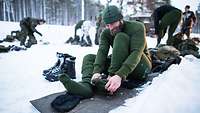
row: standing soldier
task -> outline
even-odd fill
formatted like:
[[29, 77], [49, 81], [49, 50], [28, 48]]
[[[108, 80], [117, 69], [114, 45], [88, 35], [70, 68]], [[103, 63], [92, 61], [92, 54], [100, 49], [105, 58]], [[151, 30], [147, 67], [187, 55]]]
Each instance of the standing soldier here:
[[161, 40], [164, 36], [166, 32], [168, 27], [169, 27], [168, 32], [167, 46], [168, 45], [172, 45], [173, 38], [173, 34], [175, 31], [178, 25], [181, 20], [182, 13], [181, 10], [178, 9], [172, 6], [168, 5], [164, 5], [154, 10], [153, 15], [152, 15], [154, 19], [155, 35], [157, 35], [157, 46], [159, 45]]
[[99, 45], [99, 40], [101, 32], [105, 29], [105, 25], [102, 18], [102, 12], [100, 12], [97, 18], [96, 23], [96, 29], [95, 40], [95, 44], [98, 45]]
[[[41, 36], [43, 35], [35, 29], [37, 25], [41, 25], [45, 23], [45, 20], [41, 19], [31, 18], [32, 17], [28, 17], [23, 19], [20, 21], [20, 23], [21, 31], [23, 35], [23, 38], [21, 38], [20, 46], [21, 45], [27, 46], [25, 47], [30, 48], [33, 44], [37, 44], [37, 41], [33, 33], [35, 32]], [[25, 43], [27, 36], [29, 36], [28, 43], [25, 45]]]
[[193, 11], [190, 11], [190, 7], [191, 6], [187, 5], [185, 7], [185, 12], [183, 14], [183, 20], [182, 18], [183, 21], [181, 31], [181, 33], [186, 34], [187, 38], [189, 39], [190, 38], [190, 34], [192, 30], [193, 25], [196, 23], [196, 17]]

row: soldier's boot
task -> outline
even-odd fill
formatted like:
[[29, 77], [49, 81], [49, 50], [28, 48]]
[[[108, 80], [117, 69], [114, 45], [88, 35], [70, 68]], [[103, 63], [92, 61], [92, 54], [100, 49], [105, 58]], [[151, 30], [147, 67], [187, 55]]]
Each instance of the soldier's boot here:
[[70, 43], [73, 45], [78, 45], [80, 42], [80, 37], [79, 36], [75, 36], [73, 41]]
[[76, 79], [76, 75], [75, 66], [75, 61], [76, 57], [69, 57], [71, 58], [67, 58], [66, 57], [65, 62], [63, 66], [63, 70], [65, 74], [66, 72], [67, 76], [68, 74], [71, 79]]
[[51, 70], [52, 70], [59, 66], [60, 64], [60, 59], [58, 59], [56, 63], [50, 68], [45, 70], [43, 70], [43, 75], [45, 76], [49, 74], [50, 74]]
[[70, 78], [74, 79], [76, 78], [75, 67], [75, 61], [76, 57], [74, 57], [68, 54], [58, 53], [57, 51], [57, 54], [58, 60], [54, 66], [47, 70], [45, 70], [43, 71], [43, 75], [47, 77], [44, 79], [46, 79], [52, 82], [57, 81], [58, 81], [59, 75], [63, 73], [69, 74], [70, 76]]
[[32, 45], [32, 44], [29, 40], [25, 45], [26, 48], [30, 48]]
[[58, 68], [61, 63], [61, 60], [62, 58], [67, 59], [65, 58], [74, 57], [68, 54], [65, 54], [57, 52], [56, 54], [57, 60], [55, 64], [50, 68], [43, 71], [43, 75], [45, 76], [49, 74], [51, 71], [55, 69], [56, 70], [57, 66]]
[[87, 45], [87, 43], [83, 38], [80, 43], [81, 48], [82, 47], [86, 47]]
[[55, 66], [54, 68], [49, 71], [50, 72], [46, 74], [45, 79], [50, 81], [51, 82], [58, 81], [59, 79], [59, 75], [63, 73], [62, 67], [63, 67], [65, 60], [65, 58], [63, 57], [61, 58], [59, 58], [59, 63], [60, 61], [59, 65]]
[[71, 36], [66, 42], [68, 45], [68, 43], [72, 43], [73, 39]]

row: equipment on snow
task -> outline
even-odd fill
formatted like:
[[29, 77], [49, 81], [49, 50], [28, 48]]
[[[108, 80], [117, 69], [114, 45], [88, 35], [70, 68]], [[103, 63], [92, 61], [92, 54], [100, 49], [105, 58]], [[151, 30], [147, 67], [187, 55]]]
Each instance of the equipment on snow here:
[[58, 59], [54, 66], [48, 69], [43, 71], [43, 75], [45, 76], [45, 79], [49, 80], [51, 82], [58, 81], [59, 79], [59, 75], [63, 73], [67, 74], [70, 78], [74, 79], [76, 78], [75, 63], [75, 59], [77, 58], [68, 54], [65, 54], [57, 52], [57, 54], [56, 54]]

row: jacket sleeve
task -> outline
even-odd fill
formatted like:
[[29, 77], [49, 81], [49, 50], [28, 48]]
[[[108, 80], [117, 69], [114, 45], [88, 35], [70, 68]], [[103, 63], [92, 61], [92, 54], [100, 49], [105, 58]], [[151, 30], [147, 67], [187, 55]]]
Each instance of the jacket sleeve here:
[[140, 26], [138, 26], [138, 30], [136, 31], [135, 31], [130, 40], [130, 49], [131, 53], [125, 61], [121, 67], [115, 74], [116, 74], [122, 77], [122, 78], [126, 78], [130, 72], [131, 73], [134, 70], [140, 61], [144, 50], [145, 48], [146, 43], [145, 36], [145, 30], [144, 26], [140, 24]]
[[194, 23], [196, 23], [196, 17], [193, 11], [192, 14], [192, 18]]
[[38, 26], [38, 21], [36, 19], [32, 19], [30, 24], [30, 28], [32, 32], [35, 32], [39, 34], [39, 33], [36, 29], [37, 24]]
[[108, 30], [104, 30], [102, 33], [102, 34], [100, 38], [100, 43], [96, 58], [95, 60], [93, 73], [101, 73], [103, 70], [105, 66], [106, 61], [108, 54], [110, 46], [109, 42], [109, 38], [110, 38], [108, 35]]

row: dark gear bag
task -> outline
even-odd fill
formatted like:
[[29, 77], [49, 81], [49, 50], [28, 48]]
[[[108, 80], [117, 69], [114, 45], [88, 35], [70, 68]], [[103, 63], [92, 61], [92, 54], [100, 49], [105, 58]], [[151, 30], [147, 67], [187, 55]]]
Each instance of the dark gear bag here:
[[63, 113], [63, 112], [67, 112], [71, 110], [79, 104], [81, 99], [84, 99], [80, 96], [73, 95], [71, 94], [67, 93], [63, 95], [60, 95], [53, 100], [51, 104], [51, 107], [57, 111]]

